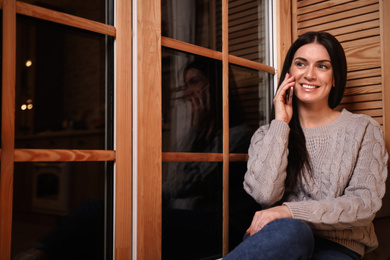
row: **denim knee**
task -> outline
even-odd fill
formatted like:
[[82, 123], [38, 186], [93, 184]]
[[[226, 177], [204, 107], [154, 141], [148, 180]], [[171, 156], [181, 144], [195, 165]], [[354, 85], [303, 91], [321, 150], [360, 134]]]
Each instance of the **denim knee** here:
[[287, 259], [291, 260], [296, 259], [310, 259], [314, 248], [314, 236], [309, 226], [304, 222], [299, 220], [288, 218], [284, 218], [273, 221], [264, 226], [260, 231], [246, 239], [229, 254], [223, 259], [238, 259], [242, 260], [261, 259]]

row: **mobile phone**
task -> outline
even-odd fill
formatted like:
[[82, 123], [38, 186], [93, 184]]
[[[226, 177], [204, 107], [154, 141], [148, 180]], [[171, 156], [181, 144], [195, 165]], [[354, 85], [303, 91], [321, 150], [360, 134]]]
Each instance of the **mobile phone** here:
[[293, 97], [293, 87], [291, 87], [286, 91], [285, 100], [286, 105], [289, 101], [289, 99]]

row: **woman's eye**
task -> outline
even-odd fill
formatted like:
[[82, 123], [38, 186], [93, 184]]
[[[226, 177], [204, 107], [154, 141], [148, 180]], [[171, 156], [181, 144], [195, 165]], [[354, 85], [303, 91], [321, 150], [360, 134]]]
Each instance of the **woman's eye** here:
[[303, 62], [298, 62], [297, 61], [296, 66], [301, 67], [305, 65]]
[[321, 69], [328, 69], [329, 67], [328, 66], [324, 64], [320, 64], [319, 67]]

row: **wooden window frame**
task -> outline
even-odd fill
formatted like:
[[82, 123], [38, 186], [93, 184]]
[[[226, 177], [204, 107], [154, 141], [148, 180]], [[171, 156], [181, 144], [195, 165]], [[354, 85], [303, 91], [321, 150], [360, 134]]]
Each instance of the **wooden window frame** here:
[[[0, 8], [3, 12], [3, 47], [2, 52], [3, 56], [2, 71], [2, 128], [1, 136], [2, 140], [1, 155], [0, 198], [0, 260], [9, 260], [11, 255], [12, 218], [13, 192], [14, 162], [52, 162], [56, 161], [69, 162], [115, 161], [116, 155], [114, 150], [83, 150], [61, 149], [15, 149], [15, 87], [16, 65], [16, 15], [19, 14], [57, 23], [93, 32], [110, 36], [116, 36], [116, 27], [72, 15], [44, 8], [14, 0], [4, 0], [0, 2]], [[124, 95], [117, 98], [117, 103], [123, 104], [123, 100], [127, 101], [128, 97]], [[124, 137], [120, 146], [128, 144], [127, 137]], [[126, 86], [116, 88], [117, 92], [121, 93]], [[117, 170], [117, 178], [125, 175], [119, 170]], [[117, 0], [117, 4], [122, 4], [128, 2], [125, 0]], [[123, 211], [119, 211], [118, 216], [124, 215]], [[121, 139], [121, 134], [116, 135]], [[116, 163], [116, 167], [121, 166]], [[125, 65], [119, 64], [120, 67]]]
[[[228, 201], [229, 161], [246, 161], [247, 154], [229, 154], [229, 120], [228, 101], [229, 95], [228, 91], [229, 73], [228, 64], [234, 64], [257, 70], [275, 74], [275, 68], [228, 54], [228, 0], [222, 0], [222, 52], [212, 50], [198, 46], [161, 36], [161, 1], [138, 1], [137, 6], [137, 36], [138, 52], [135, 58], [138, 62], [137, 70], [138, 84], [137, 88], [138, 110], [138, 133], [143, 133], [138, 136], [137, 156], [138, 160], [137, 175], [138, 182], [137, 187], [138, 191], [137, 210], [137, 259], [161, 259], [161, 236], [162, 200], [161, 196], [162, 170], [162, 162], [208, 161], [223, 162], [223, 241], [222, 254], [226, 255], [228, 251]], [[161, 104], [162, 88], [161, 78], [162, 74], [161, 67], [161, 47], [168, 47], [173, 49], [222, 61], [223, 107], [223, 153], [174, 153], [162, 152], [161, 123], [162, 108]]]

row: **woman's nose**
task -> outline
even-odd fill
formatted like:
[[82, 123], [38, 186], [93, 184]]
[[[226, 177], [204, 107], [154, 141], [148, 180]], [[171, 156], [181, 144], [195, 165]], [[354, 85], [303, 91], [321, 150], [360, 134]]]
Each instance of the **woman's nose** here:
[[304, 74], [305, 78], [307, 78], [309, 80], [314, 79], [316, 76], [315, 72], [315, 68], [313, 66], [309, 66], [305, 72], [305, 76]]

